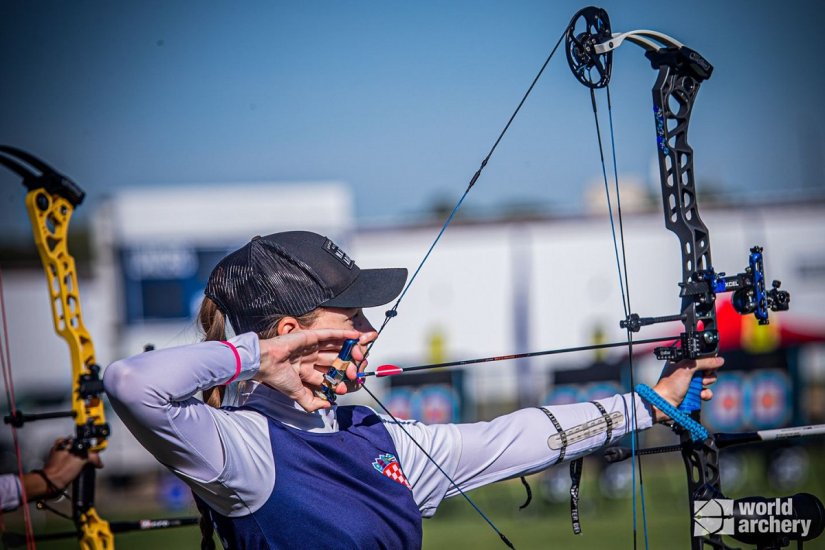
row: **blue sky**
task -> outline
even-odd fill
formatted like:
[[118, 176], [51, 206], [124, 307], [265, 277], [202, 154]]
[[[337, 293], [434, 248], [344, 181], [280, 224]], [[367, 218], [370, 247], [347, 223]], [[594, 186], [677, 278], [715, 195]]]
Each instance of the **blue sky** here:
[[[386, 220], [419, 214], [436, 200], [458, 197], [572, 15], [585, 4], [566, 1], [473, 1], [205, 2], [3, 2], [0, 6], [0, 142], [21, 147], [47, 160], [86, 189], [89, 197], [77, 216], [85, 218], [106, 194], [123, 187], [250, 181], [343, 180], [353, 186], [360, 220]], [[819, 97], [825, 85], [820, 48], [825, 9], [818, 1], [762, 2], [738, 1], [690, 2], [609, 1], [601, 4], [611, 15], [614, 32], [646, 27], [668, 33], [703, 54], [716, 68], [696, 102], [689, 138], [695, 150], [698, 181], [753, 202], [785, 194], [823, 194], [823, 104]], [[589, 95], [571, 76], [561, 49], [490, 163], [467, 207], [489, 209], [509, 204], [528, 203], [569, 211], [581, 208], [583, 187], [600, 173]], [[616, 52], [612, 90], [619, 170], [649, 180], [655, 151], [649, 91], [656, 77], [638, 48], [629, 44]], [[28, 230], [23, 212], [24, 191], [16, 176], [0, 172], [0, 240], [25, 238]]]

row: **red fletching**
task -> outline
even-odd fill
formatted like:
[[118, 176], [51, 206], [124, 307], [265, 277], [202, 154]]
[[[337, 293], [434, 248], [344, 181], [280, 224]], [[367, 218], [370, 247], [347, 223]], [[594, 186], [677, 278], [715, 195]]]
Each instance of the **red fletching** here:
[[379, 377], [391, 376], [403, 373], [403, 368], [394, 365], [386, 364], [378, 367], [375, 372], [376, 376]]

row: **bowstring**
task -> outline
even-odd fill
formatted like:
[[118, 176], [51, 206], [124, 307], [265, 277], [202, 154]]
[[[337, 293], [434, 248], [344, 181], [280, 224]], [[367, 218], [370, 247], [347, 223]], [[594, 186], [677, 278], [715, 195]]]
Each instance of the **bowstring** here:
[[[10, 416], [14, 418], [17, 414], [16, 401], [13, 382], [7, 319], [5, 304], [2, 270], [0, 268], [0, 318], [2, 322], [2, 338], [0, 338], [0, 361]], [[20, 484], [20, 498], [23, 511], [26, 536], [26, 546], [28, 550], [34, 550], [35, 546], [33, 528], [23, 477], [22, 455], [16, 426], [9, 424], [11, 432], [17, 465]]]
[[[631, 305], [623, 224], [615, 144], [615, 137], [609, 85], [606, 85], [613, 177], [616, 196], [616, 216], [614, 221], [613, 207], [610, 197], [610, 191], [597, 105], [594, 88], [590, 88], [590, 92], [605, 191], [618, 277], [625, 319], [628, 319], [632, 309]], [[638, 422], [636, 414], [636, 399], [633, 354], [633, 337], [629, 324], [626, 330], [627, 338], [631, 403], [631, 457], [637, 458], [632, 463], [632, 506], [633, 528], [633, 548], [637, 548], [638, 506], [636, 492], [636, 474], [638, 469], [639, 500], [641, 504], [643, 532], [645, 548], [649, 548], [641, 457], [636, 452], [638, 444]], [[616, 227], [618, 222], [618, 238]]]
[[[480, 177], [491, 157], [518, 114], [562, 42], [566, 34], [566, 28], [554, 46], [524, 94], [502, 130], [470, 180], [466, 188], [448, 216], [437, 235], [401, 292], [391, 309], [387, 311], [375, 338], [367, 347], [362, 360], [356, 364], [358, 371], [380, 336], [392, 318], [396, 317], [398, 308], [410, 288], [448, 227], [452, 222], [468, 194]], [[508, 547], [513, 548], [512, 544], [506, 537], [461, 488], [403, 426], [399, 421], [365, 384], [361, 385], [381, 409], [387, 413], [392, 420], [425, 455], [430, 462], [435, 466], [499, 536]]]
[[[391, 309], [386, 312], [385, 317], [378, 332], [379, 336], [392, 318], [396, 317], [398, 308], [413, 283], [448, 227], [452, 222], [468, 194], [480, 177], [491, 157], [518, 114], [562, 42], [565, 36], [566, 30], [561, 36], [546, 59], [495, 141], [487, 154], [470, 180], [467, 187], [453, 208], [433, 241]], [[367, 349], [367, 354], [378, 338], [376, 337]]]
[[[642, 461], [641, 455], [636, 454], [638, 446], [638, 427], [635, 404], [636, 396], [636, 385], [634, 379], [633, 344], [633, 333], [628, 325], [627, 329], [629, 370], [630, 376], [631, 395], [634, 406], [632, 408], [632, 421], [634, 429], [631, 438], [631, 455], [635, 454], [638, 465], [640, 500], [642, 512], [643, 533], [646, 550], [649, 546], [645, 501], [643, 484]], [[606, 89], [613, 165], [620, 239], [621, 239], [622, 263], [624, 267], [624, 278], [627, 301], [627, 307], [626, 311], [628, 315], [632, 312], [624, 235], [617, 162], [610, 90], [608, 85]], [[633, 491], [635, 499], [635, 483]]]

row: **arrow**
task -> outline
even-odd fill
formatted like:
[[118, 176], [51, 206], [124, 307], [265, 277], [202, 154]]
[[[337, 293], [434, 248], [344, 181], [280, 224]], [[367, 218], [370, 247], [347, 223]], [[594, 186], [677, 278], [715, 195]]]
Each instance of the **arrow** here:
[[[394, 376], [399, 374], [432, 369], [492, 362], [558, 354], [621, 347], [626, 347], [628, 342], [616, 342], [618, 343], [599, 344], [584, 346], [540, 351], [480, 358], [433, 364], [422, 365], [403, 368], [395, 365], [387, 364], [379, 366], [375, 371], [358, 373], [358, 378], [365, 378], [371, 376], [381, 377]], [[634, 345], [640, 345], [678, 340], [680, 337], [669, 336], [636, 341]]]

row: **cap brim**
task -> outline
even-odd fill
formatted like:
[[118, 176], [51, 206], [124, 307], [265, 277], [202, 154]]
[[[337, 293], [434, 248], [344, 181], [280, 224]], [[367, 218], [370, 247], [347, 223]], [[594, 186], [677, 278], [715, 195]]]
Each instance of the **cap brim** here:
[[407, 278], [407, 270], [403, 268], [387, 268], [385, 269], [362, 269], [356, 279], [339, 295], [321, 304], [322, 307], [356, 308], [364, 308], [380, 306], [386, 304], [394, 299], [401, 293]]

